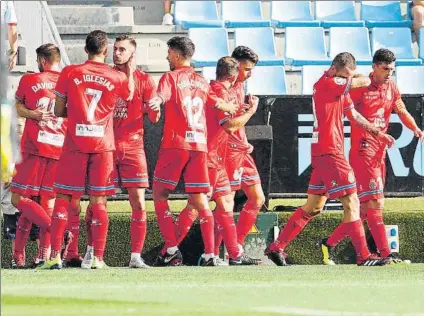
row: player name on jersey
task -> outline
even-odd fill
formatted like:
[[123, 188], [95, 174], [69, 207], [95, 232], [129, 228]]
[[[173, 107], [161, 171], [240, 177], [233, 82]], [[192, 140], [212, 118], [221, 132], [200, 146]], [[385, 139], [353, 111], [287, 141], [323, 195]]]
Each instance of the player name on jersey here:
[[31, 86], [31, 89], [35, 92], [37, 92], [42, 89], [48, 89], [53, 90], [55, 87], [55, 83], [49, 82], [40, 82], [35, 85]]
[[82, 81], [77, 78], [74, 78], [74, 80], [75, 84], [79, 85], [80, 84], [83, 82], [94, 82], [99, 84], [107, 88], [109, 92], [116, 88], [115, 87], [111, 82], [103, 77], [95, 75], [82, 75]]
[[177, 85], [180, 89], [187, 88], [198, 88], [202, 90], [206, 93], [208, 93], [208, 88], [205, 84], [204, 82], [195, 80], [182, 80], [182, 81], [177, 84]]

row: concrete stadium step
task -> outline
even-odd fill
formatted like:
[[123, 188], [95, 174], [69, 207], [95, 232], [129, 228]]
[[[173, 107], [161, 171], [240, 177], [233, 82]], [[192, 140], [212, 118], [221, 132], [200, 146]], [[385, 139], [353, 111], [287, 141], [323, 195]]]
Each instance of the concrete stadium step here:
[[50, 8], [56, 24], [57, 26], [86, 25], [90, 25], [92, 31], [96, 27], [121, 25], [130, 26], [134, 25], [134, 18], [133, 9], [131, 6], [127, 7], [108, 7], [89, 5], [52, 5]]

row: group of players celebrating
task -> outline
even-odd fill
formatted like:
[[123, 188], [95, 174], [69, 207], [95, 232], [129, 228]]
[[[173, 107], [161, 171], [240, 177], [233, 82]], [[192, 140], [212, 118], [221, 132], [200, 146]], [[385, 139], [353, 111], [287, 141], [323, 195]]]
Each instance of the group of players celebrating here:
[[[258, 108], [258, 98], [245, 93], [244, 86], [259, 58], [249, 47], [237, 46], [231, 55], [217, 60], [216, 79], [209, 83], [190, 66], [195, 47], [189, 38], [175, 36], [167, 42], [170, 71], [162, 76], [157, 87], [149, 74], [135, 69], [136, 40], [126, 35], [116, 37], [113, 50], [114, 67], [105, 64], [108, 48], [108, 38], [105, 32], [97, 30], [87, 35], [85, 49], [88, 59], [85, 63], [67, 66], [60, 72], [60, 50], [53, 44], [42, 45], [36, 50], [39, 73], [23, 75], [16, 93], [16, 104], [19, 116], [27, 118], [21, 144], [22, 160], [17, 166], [11, 187], [13, 204], [21, 213], [18, 222], [13, 256], [17, 267], [25, 267], [25, 245], [33, 223], [40, 227], [40, 246], [33, 266], [38, 269], [60, 269], [64, 265], [89, 269], [107, 267], [103, 259], [108, 229], [107, 196], [114, 194], [116, 185], [127, 189], [131, 208], [131, 249], [130, 268], [149, 268], [141, 256], [146, 235], [146, 215], [145, 190], [149, 185], [144, 144], [143, 118], [145, 113], [154, 124], [164, 115], [163, 135], [153, 178], [153, 197], [158, 224], [165, 244], [154, 266], [178, 266], [184, 262], [178, 247], [198, 217], [205, 250], [198, 263], [202, 266], [238, 265], [258, 265], [262, 260], [250, 258], [243, 250], [244, 242], [265, 200], [258, 172], [251, 154], [253, 147], [248, 143], [244, 127]], [[276, 265], [286, 265], [285, 247], [323, 207], [328, 197], [340, 199], [344, 209], [344, 219], [331, 236], [321, 241], [324, 264], [334, 264], [332, 252], [337, 243], [350, 236], [356, 252], [358, 265], [370, 266], [402, 261], [391, 255], [382, 218], [386, 147], [393, 145], [394, 139], [386, 134], [392, 109], [398, 113], [402, 121], [423, 142], [424, 135], [406, 109], [395, 84], [391, 79], [395, 62], [394, 54], [386, 49], [379, 49], [374, 55], [372, 72], [369, 77], [354, 74], [356, 66], [354, 57], [348, 52], [336, 56], [331, 66], [314, 86], [313, 104], [314, 124], [312, 140], [312, 172], [306, 204], [295, 211], [276, 240], [264, 252]], [[168, 196], [175, 188], [182, 174], [189, 199], [175, 221], [168, 204]], [[80, 197], [86, 193], [91, 197], [85, 216], [87, 246], [85, 257], [80, 257], [78, 250], [78, 238], [80, 227]], [[343, 118], [345, 114], [352, 123], [352, 146], [350, 157], [353, 171], [343, 154]], [[243, 189], [248, 198], [235, 224], [233, 213], [235, 191]], [[378, 257], [368, 251], [363, 224], [366, 219], [380, 253]], [[219, 259], [218, 252], [222, 239], [228, 252], [229, 263]], [[216, 206], [212, 213], [208, 202], [212, 199]]]

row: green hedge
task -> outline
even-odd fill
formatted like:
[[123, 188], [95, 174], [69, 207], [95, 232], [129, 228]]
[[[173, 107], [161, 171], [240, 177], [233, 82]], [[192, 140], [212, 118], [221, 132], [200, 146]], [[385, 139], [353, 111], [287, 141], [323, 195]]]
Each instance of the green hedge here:
[[[321, 264], [321, 253], [316, 244], [319, 239], [329, 235], [341, 221], [341, 212], [327, 212], [314, 219], [302, 233], [285, 249], [289, 255], [291, 264]], [[424, 212], [390, 212], [385, 214], [385, 224], [399, 225], [400, 239], [400, 254], [402, 258], [409, 259], [413, 262], [424, 262]], [[130, 254], [130, 213], [115, 213], [110, 215], [110, 225], [105, 260], [110, 266], [127, 266]], [[163, 245], [162, 238], [153, 214], [148, 215], [148, 234], [145, 245], [143, 255], [147, 263], [152, 264]], [[196, 224], [180, 247], [183, 253], [186, 265], [196, 264], [197, 260], [203, 249], [199, 225]], [[355, 263], [354, 252], [350, 242], [346, 240], [337, 247], [337, 262], [342, 263]], [[1, 245], [2, 267], [10, 267], [11, 259], [11, 241], [2, 239]], [[35, 256], [35, 242], [30, 242], [27, 247], [27, 263]], [[79, 250], [83, 254], [85, 250], [85, 231], [81, 229]], [[280, 227], [285, 224], [291, 213], [280, 213]], [[81, 225], [85, 225], [82, 220]], [[374, 245], [370, 244], [370, 249]]]

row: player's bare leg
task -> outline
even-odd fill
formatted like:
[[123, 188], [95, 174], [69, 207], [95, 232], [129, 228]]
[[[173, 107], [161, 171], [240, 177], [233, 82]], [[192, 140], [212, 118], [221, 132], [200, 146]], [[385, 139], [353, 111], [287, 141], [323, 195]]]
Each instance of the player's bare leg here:
[[104, 252], [105, 250], [109, 223], [109, 219], [106, 207], [107, 201], [107, 196], [102, 195], [100, 196], [96, 196], [90, 195], [90, 206], [92, 213], [92, 218], [91, 229], [93, 242], [94, 252], [94, 256], [93, 260], [92, 269], [101, 269], [107, 267], [103, 260]]
[[145, 189], [141, 188], [128, 188], [129, 200], [131, 207], [132, 211], [130, 228], [131, 238], [131, 259], [129, 265], [130, 268], [150, 268], [144, 261], [141, 257], [141, 252], [142, 252], [146, 236], [147, 228], [147, 224], [146, 219], [147, 219], [145, 199]]
[[243, 191], [244, 191], [247, 197], [247, 201], [245, 205], [240, 213], [237, 224], [237, 236], [239, 245], [244, 246], [245, 239], [253, 225], [256, 221], [258, 215], [261, 209], [265, 202], [265, 196], [262, 187], [260, 183], [245, 187], [243, 187]]
[[217, 266], [214, 250], [214, 218], [212, 212], [209, 207], [207, 194], [203, 193], [190, 193], [190, 200], [194, 208], [198, 210], [200, 221], [200, 225], [202, 236], [203, 241], [205, 249], [204, 250], [205, 255], [204, 259], [205, 261], [203, 266]]
[[327, 197], [323, 195], [308, 194], [308, 196], [306, 204], [296, 210], [289, 219], [277, 239], [277, 240], [270, 244], [264, 253], [277, 265], [282, 266], [286, 265], [286, 260], [287, 255], [284, 251], [285, 248], [304, 228], [314, 217], [321, 213], [325, 204]]
[[178, 248], [175, 233], [175, 227], [172, 214], [169, 208], [168, 199], [171, 190], [165, 188], [160, 185], [157, 185], [155, 181], [153, 184], [153, 194], [154, 198], [155, 210], [157, 215], [158, 225], [165, 242], [166, 254], [159, 254], [155, 263], [155, 266], [177, 266], [182, 264], [182, 255]]

